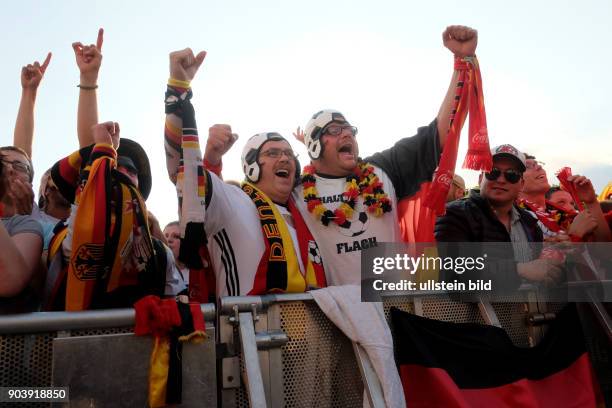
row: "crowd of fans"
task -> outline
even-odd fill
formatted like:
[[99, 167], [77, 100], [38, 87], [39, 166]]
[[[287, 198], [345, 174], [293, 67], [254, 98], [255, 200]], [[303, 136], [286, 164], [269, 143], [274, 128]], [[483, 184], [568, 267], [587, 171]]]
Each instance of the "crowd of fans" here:
[[[399, 202], [410, 199], [435, 175], [456, 108], [456, 92], [461, 64], [456, 63], [449, 89], [434, 120], [412, 137], [401, 139], [392, 147], [361, 160], [355, 126], [338, 110], [320, 110], [294, 136], [306, 146], [310, 163], [300, 163], [286, 138], [270, 129], [247, 139], [240, 161], [246, 178], [242, 183], [222, 181], [222, 157], [238, 139], [228, 124], [211, 126], [202, 158], [190, 85], [207, 55], [186, 49], [170, 53], [170, 69], [165, 100], [164, 144], [169, 178], [176, 184], [180, 219], [162, 228], [145, 204], [153, 182], [147, 155], [138, 143], [122, 137], [119, 123], [98, 121], [96, 83], [102, 63], [103, 30], [99, 31], [96, 45], [72, 44], [80, 74], [77, 131], [80, 149], [57, 162], [42, 175], [37, 200], [32, 189], [34, 174], [32, 155], [36, 93], [52, 58], [24, 66], [21, 72], [22, 95], [15, 127], [13, 146], [0, 147], [0, 314], [44, 310], [81, 310], [132, 306], [135, 301], [149, 294], [164, 297], [184, 296], [195, 302], [214, 301], [222, 296], [306, 291], [331, 285], [360, 284], [361, 252], [382, 242], [401, 242]], [[453, 174], [446, 193], [446, 213], [437, 219], [434, 232], [437, 242], [512, 242], [515, 252], [517, 278], [535, 282], [556, 281], [563, 272], [563, 260], [530, 252], [520, 243], [611, 241], [612, 183], [598, 197], [588, 177], [566, 174], [558, 186], [551, 186], [541, 162], [508, 143], [491, 149], [493, 169], [480, 173], [479, 186], [468, 192], [462, 177]], [[478, 38], [474, 29], [453, 25], [444, 32], [444, 44], [460, 62], [474, 57]]]

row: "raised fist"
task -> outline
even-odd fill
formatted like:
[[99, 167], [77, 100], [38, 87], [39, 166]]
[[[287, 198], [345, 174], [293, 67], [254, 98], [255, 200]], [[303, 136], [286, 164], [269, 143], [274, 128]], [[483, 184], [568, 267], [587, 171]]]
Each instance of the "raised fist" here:
[[209, 135], [206, 146], [204, 158], [213, 165], [217, 165], [221, 162], [221, 158], [232, 146], [238, 138], [238, 134], [232, 133], [230, 125], [220, 124], [216, 124], [209, 128]]
[[52, 54], [50, 51], [47, 56], [42, 65], [37, 61], [32, 64], [22, 67], [21, 74], [21, 82], [22, 88], [27, 89], [37, 89], [51, 60]]
[[77, 65], [80, 71], [81, 77], [81, 85], [91, 86], [96, 85], [99, 70], [101, 66], [102, 58], [101, 49], [102, 49], [104, 29], [99, 28], [96, 44], [84, 45], [80, 42], [76, 42], [71, 45], [74, 51]]
[[474, 56], [476, 50], [478, 38], [477, 31], [469, 27], [465, 26], [453, 25], [455, 26], [448, 26], [442, 35], [444, 46], [450, 50], [455, 56], [459, 57]]
[[109, 121], [94, 125], [92, 128], [93, 136], [95, 144], [100, 143], [112, 144], [115, 149], [119, 148], [120, 138], [120, 131], [119, 124], [116, 122]]
[[177, 80], [187, 81], [191, 81], [202, 64], [206, 55], [206, 51], [202, 51], [194, 56], [193, 52], [189, 47], [183, 50], [171, 52], [169, 56], [170, 62], [170, 77]]

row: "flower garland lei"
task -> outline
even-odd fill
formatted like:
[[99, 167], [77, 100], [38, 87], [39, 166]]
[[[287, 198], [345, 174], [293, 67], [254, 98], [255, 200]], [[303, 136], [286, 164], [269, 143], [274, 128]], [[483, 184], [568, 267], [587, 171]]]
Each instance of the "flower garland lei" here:
[[346, 176], [346, 185], [345, 190], [342, 194], [343, 198], [343, 202], [336, 210], [332, 211], [326, 208], [321, 201], [316, 188], [315, 168], [311, 165], [305, 166], [301, 179], [303, 186], [303, 194], [309, 212], [319, 218], [322, 224], [326, 227], [331, 220], [338, 225], [343, 225], [352, 217], [358, 196], [362, 195], [364, 199], [364, 204], [367, 208], [368, 212], [378, 217], [391, 210], [391, 203], [389, 198], [382, 188], [382, 184], [374, 172], [374, 167], [364, 162], [360, 162], [350, 175]]

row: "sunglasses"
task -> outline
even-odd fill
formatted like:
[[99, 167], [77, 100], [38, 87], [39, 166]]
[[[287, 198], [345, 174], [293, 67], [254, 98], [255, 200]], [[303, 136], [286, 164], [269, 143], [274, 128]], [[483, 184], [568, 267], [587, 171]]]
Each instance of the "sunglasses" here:
[[502, 172], [499, 168], [493, 168], [490, 172], [486, 172], [485, 175], [486, 179], [490, 181], [494, 181], [498, 179], [501, 174], [503, 174], [506, 181], [512, 184], [516, 183], [522, 178], [522, 173], [518, 171], [513, 169], [509, 169]]

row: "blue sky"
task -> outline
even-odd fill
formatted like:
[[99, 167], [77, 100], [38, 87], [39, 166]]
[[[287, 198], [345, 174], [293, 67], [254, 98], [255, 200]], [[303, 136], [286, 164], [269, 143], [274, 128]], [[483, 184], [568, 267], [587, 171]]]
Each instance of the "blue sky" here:
[[[72, 42], [94, 43], [98, 27], [105, 28], [104, 58], [99, 81], [99, 119], [119, 121], [123, 136], [135, 139], [145, 147], [152, 162], [154, 185], [148, 204], [163, 224], [177, 217], [173, 188], [166, 176], [163, 151], [163, 93], [168, 74], [168, 52], [186, 46], [209, 53], [193, 85], [195, 106], [202, 140], [213, 123], [229, 123], [241, 138], [224, 159], [225, 178], [241, 179], [239, 155], [246, 138], [261, 131], [278, 131], [289, 137], [296, 126], [305, 124], [311, 114], [323, 108], [340, 109], [359, 130], [358, 140], [363, 157], [387, 147], [433, 119], [447, 88], [452, 68], [451, 54], [442, 46], [441, 33], [448, 24], [463, 24], [479, 29], [478, 56], [481, 64], [491, 144], [511, 143], [544, 161], [552, 181], [556, 170], [565, 165], [592, 178], [598, 191], [612, 178], [612, 125], [608, 111], [612, 86], [609, 81], [612, 4], [605, 1], [542, 1], [538, 2], [452, 1], [419, 2], [401, 1], [182, 1], [180, 10], [156, 1], [54, 2], [27, 1], [4, 4], [0, 20], [2, 62], [0, 72], [6, 92], [0, 103], [0, 117], [5, 129], [0, 135], [0, 145], [10, 144], [21, 90], [19, 80], [20, 66], [42, 59], [51, 50], [54, 55], [38, 94], [36, 113], [36, 133], [33, 157], [38, 175], [77, 147], [76, 118], [78, 72], [71, 47]], [[473, 185], [478, 177], [473, 171], [457, 170]], [[304, 164], [307, 156], [303, 147], [293, 143]], [[464, 137], [459, 162], [460, 166], [467, 142]]]

